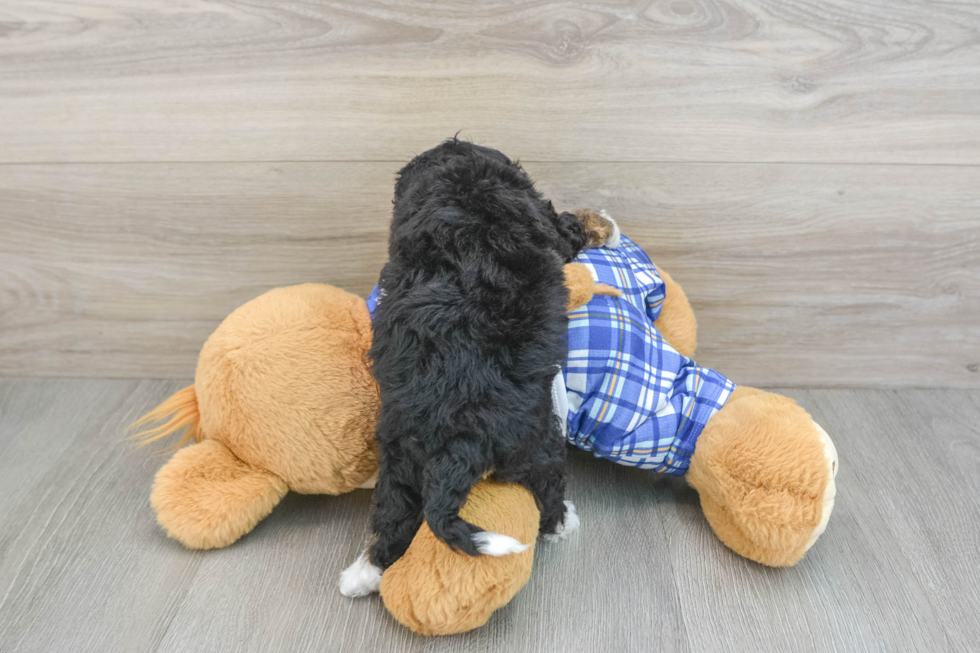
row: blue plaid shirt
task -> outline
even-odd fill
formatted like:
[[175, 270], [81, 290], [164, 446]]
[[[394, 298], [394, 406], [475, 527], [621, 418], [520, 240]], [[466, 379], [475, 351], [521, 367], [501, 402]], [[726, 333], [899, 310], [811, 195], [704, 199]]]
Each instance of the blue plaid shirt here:
[[[666, 342], [653, 324], [659, 316], [665, 296], [665, 285], [646, 253], [624, 236], [618, 249], [596, 248], [583, 251], [576, 260], [591, 269], [594, 279], [623, 290], [623, 297], [595, 296], [588, 304], [569, 313], [569, 355], [563, 371], [568, 408], [566, 436], [570, 444], [618, 463], [675, 475], [686, 473], [697, 439], [709, 419], [725, 404], [735, 387], [728, 378], [681, 355]], [[377, 285], [366, 302], [373, 316], [378, 300]]]
[[576, 261], [590, 268], [596, 280], [623, 290], [623, 297], [595, 296], [588, 304], [569, 313], [569, 353], [564, 372], [569, 409], [567, 437], [572, 444], [618, 463], [681, 476], [687, 471], [697, 438], [710, 418], [725, 404], [735, 386], [726, 376], [697, 365], [668, 344], [653, 324], [660, 314], [665, 296], [665, 285], [646, 253], [624, 236], [618, 249], [596, 248], [583, 251]]

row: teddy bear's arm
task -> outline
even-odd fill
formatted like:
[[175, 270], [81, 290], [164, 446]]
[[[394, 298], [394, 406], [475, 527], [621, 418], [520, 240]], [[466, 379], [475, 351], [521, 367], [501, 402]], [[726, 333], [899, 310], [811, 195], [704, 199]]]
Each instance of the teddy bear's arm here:
[[693, 357], [697, 344], [697, 324], [695, 316], [688, 300], [681, 286], [662, 268], [657, 265], [657, 270], [665, 285], [665, 296], [660, 315], [654, 325], [672, 347], [684, 356]]
[[[692, 357], [697, 346], [697, 323], [691, 306], [681, 286], [662, 268], [658, 267], [657, 270], [665, 285], [665, 298], [660, 315], [654, 324], [671, 346], [684, 356]], [[595, 282], [588, 268], [584, 265], [577, 263], [569, 263], [564, 266], [565, 284], [569, 292], [567, 310], [572, 311], [589, 302], [594, 295], [622, 296], [621, 291], [605, 284]]]
[[564, 266], [565, 284], [569, 293], [566, 309], [570, 312], [589, 302], [594, 295], [622, 296], [621, 291], [606, 284], [595, 282], [590, 271], [585, 265], [578, 263], [569, 263]]

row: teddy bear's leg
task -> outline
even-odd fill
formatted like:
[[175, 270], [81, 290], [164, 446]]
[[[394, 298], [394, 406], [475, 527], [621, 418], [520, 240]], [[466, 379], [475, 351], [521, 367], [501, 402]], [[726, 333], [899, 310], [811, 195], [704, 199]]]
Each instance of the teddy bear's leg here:
[[657, 271], [665, 285], [665, 296], [658, 319], [654, 321], [654, 325], [672, 347], [683, 356], [693, 357], [697, 344], [697, 323], [694, 313], [686, 296], [680, 285], [662, 268], [657, 265]]
[[483, 625], [495, 610], [508, 603], [529, 579], [533, 562], [534, 543], [537, 537], [540, 516], [533, 497], [523, 486], [486, 479], [474, 486], [460, 512], [462, 518], [488, 531], [504, 534], [523, 542], [533, 543], [527, 550], [502, 557], [486, 556], [473, 557], [455, 552], [435, 537], [426, 523], [421, 526], [407, 552], [385, 571], [380, 583], [380, 593], [387, 608], [398, 621], [415, 632], [425, 635], [443, 635], [468, 631]]
[[769, 566], [788, 566], [796, 563], [813, 544], [825, 528], [834, 504], [837, 456], [829, 435], [791, 398], [740, 386], [721, 410], [713, 416], [698, 439], [687, 476], [690, 483], [698, 492], [706, 518], [722, 541], [740, 555]]
[[157, 514], [158, 521], [168, 534], [190, 548], [207, 549], [227, 546], [248, 532], [277, 505], [288, 490], [285, 481], [266, 471], [253, 468], [236, 457], [228, 448], [214, 440], [207, 439], [199, 443], [180, 449], [157, 473], [151, 495], [151, 503]]

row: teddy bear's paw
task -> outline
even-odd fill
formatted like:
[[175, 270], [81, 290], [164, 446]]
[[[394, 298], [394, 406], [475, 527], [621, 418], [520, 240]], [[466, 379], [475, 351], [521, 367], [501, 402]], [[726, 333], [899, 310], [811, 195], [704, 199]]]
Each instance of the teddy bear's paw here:
[[820, 522], [818, 523], [805, 546], [804, 551], [809, 550], [826, 529], [835, 501], [836, 493], [835, 478], [839, 468], [837, 451], [830, 437], [824, 429], [814, 421], [813, 423], [819, 433], [824, 452], [826, 458], [828, 479], [826, 487], [822, 497], [822, 510]]
[[688, 472], [688, 481], [698, 492], [705, 516], [719, 538], [736, 553], [765, 565], [779, 567], [795, 565], [823, 533], [833, 510], [836, 493], [835, 478], [839, 465], [836, 451], [827, 433], [793, 399], [743, 386], [736, 389], [731, 398], [705, 428], [698, 441]]
[[599, 215], [610, 223], [612, 228], [612, 232], [603, 244], [604, 247], [614, 249], [619, 247], [621, 243], [621, 231], [616, 221], [603, 209], [599, 211]]
[[380, 585], [383, 571], [369, 561], [366, 550], [355, 562], [341, 573], [339, 584], [340, 593], [348, 597], [362, 597], [377, 591]]
[[542, 536], [545, 541], [551, 543], [566, 539], [572, 534], [580, 529], [581, 523], [575, 507], [573, 503], [565, 500], [566, 512], [564, 522], [558, 525], [555, 533], [545, 534]]

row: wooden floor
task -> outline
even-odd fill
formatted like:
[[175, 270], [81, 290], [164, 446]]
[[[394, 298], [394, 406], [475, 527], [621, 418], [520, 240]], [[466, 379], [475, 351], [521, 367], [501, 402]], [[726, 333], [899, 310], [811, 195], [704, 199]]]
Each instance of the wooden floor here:
[[567, 543], [540, 546], [530, 583], [481, 630], [441, 639], [419, 638], [394, 622], [377, 597], [350, 601], [336, 591], [337, 574], [356, 554], [365, 534], [370, 498], [368, 490], [337, 497], [291, 495], [245, 539], [225, 550], [195, 553], [166, 538], [156, 524], [147, 497], [153, 475], [164, 459], [121, 442], [124, 426], [182, 384], [172, 381], [11, 379], [0, 385], [0, 651], [142, 652], [243, 651], [509, 651], [962, 651], [975, 650], [980, 632], [980, 390], [783, 390], [805, 406], [833, 437], [839, 453], [838, 500], [826, 533], [798, 566], [783, 570], [767, 569], [731, 554], [712, 534], [699, 509], [696, 493], [680, 481], [572, 453], [570, 494], [583, 518], [583, 530]]

